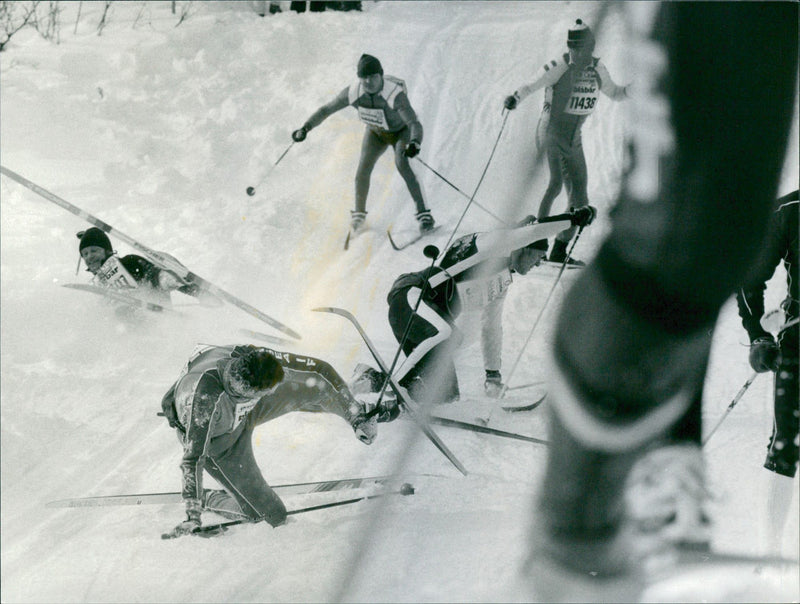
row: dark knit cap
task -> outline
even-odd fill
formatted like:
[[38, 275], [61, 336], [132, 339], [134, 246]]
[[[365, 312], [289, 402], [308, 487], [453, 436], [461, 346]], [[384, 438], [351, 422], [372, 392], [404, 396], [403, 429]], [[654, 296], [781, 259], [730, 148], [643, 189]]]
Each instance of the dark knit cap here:
[[364, 53], [359, 60], [357, 70], [357, 74], [359, 78], [367, 77], [374, 74], [379, 74], [383, 75], [383, 69], [379, 60], [373, 56]]
[[594, 36], [591, 30], [587, 25], [583, 23], [581, 19], [577, 19], [575, 25], [569, 29], [568, 34], [567, 46], [570, 48], [579, 48], [587, 46], [594, 47], [595, 41]]
[[78, 232], [77, 235], [80, 240], [79, 247], [79, 252], [87, 247], [94, 246], [100, 247], [111, 253], [113, 252], [112, 246], [109, 238], [103, 231], [96, 227], [92, 227], [84, 231]]

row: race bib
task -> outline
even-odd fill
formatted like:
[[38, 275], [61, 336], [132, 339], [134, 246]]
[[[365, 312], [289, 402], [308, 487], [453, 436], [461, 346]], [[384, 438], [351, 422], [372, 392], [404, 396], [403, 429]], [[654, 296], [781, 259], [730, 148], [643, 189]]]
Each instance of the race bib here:
[[132, 289], [137, 287], [136, 281], [125, 268], [116, 256], [111, 256], [101, 267], [95, 276], [99, 284], [108, 287]]
[[586, 70], [574, 83], [564, 113], [574, 115], [586, 115], [591, 113], [594, 109], [597, 103], [599, 95], [599, 87], [592, 71]]
[[388, 131], [388, 125], [384, 111], [379, 108], [366, 108], [358, 106], [357, 108], [360, 120], [369, 126], [375, 126]]
[[458, 290], [462, 305], [464, 311], [480, 310], [499, 298], [504, 296], [509, 286], [512, 281], [510, 272], [506, 269], [486, 279], [479, 279], [466, 281], [458, 284]]
[[254, 408], [258, 401], [258, 399], [254, 399], [246, 402], [236, 404], [234, 411], [233, 424], [232, 429], [235, 429], [245, 418], [250, 411]]

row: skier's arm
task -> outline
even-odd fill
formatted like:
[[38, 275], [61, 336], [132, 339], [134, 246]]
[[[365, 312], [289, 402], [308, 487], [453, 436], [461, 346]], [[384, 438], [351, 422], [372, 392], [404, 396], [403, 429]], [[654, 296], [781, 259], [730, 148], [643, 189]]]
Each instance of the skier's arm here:
[[[183, 454], [181, 462], [182, 484], [182, 498], [187, 507], [187, 512], [192, 508], [199, 505], [202, 500], [203, 488], [202, 474], [210, 435], [211, 424], [219, 400], [223, 393], [222, 388], [218, 381], [207, 374], [203, 374], [197, 382], [191, 393], [186, 394], [191, 397], [191, 403], [179, 406], [187, 411], [180, 419], [185, 431], [183, 442]], [[179, 392], [178, 396], [184, 394]]]
[[333, 100], [317, 109], [308, 119], [303, 126], [306, 132], [318, 126], [331, 115], [348, 106], [349, 104], [349, 99], [348, 95], [349, 87], [342, 90]]
[[409, 140], [421, 143], [423, 138], [423, 128], [416, 115], [405, 92], [399, 92], [395, 99], [394, 109], [398, 112], [402, 120], [409, 128], [410, 132], [410, 136]]
[[554, 59], [540, 68], [537, 72], [533, 81], [528, 84], [524, 85], [515, 91], [513, 95], [516, 97], [518, 103], [540, 89], [545, 87], [554, 85], [566, 71], [568, 66], [563, 60], [559, 62]]
[[595, 68], [599, 80], [601, 93], [602, 92], [614, 100], [622, 100], [628, 97], [628, 86], [621, 86], [616, 84], [611, 77], [605, 65], [599, 60]]

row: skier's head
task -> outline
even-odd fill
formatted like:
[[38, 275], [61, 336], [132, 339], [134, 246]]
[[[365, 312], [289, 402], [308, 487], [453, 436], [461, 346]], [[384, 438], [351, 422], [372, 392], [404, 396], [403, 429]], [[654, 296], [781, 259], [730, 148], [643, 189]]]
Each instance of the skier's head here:
[[250, 346], [247, 352], [231, 360], [223, 371], [223, 381], [230, 394], [241, 397], [252, 397], [262, 395], [271, 391], [283, 380], [284, 374], [283, 369], [271, 352], [264, 349]]
[[77, 235], [80, 241], [79, 246], [79, 252], [86, 264], [89, 271], [96, 274], [107, 258], [113, 254], [112, 246], [109, 238], [103, 231], [96, 227], [92, 227], [86, 230], [78, 232]]
[[364, 53], [359, 60], [357, 68], [357, 75], [362, 82], [367, 93], [376, 93], [382, 88], [383, 82], [383, 69], [379, 60], [375, 57]]
[[[511, 270], [521, 275], [525, 275], [532, 268], [540, 263], [546, 255], [549, 246], [547, 239], [541, 239], [531, 243], [524, 247], [513, 251], [510, 256], [510, 266]], [[528, 215], [516, 225], [522, 227], [529, 226], [537, 222], [536, 216]]]
[[590, 59], [595, 46], [595, 38], [592, 31], [581, 19], [577, 19], [575, 25], [568, 30], [567, 45], [569, 49], [570, 59], [572, 63], [584, 64]]

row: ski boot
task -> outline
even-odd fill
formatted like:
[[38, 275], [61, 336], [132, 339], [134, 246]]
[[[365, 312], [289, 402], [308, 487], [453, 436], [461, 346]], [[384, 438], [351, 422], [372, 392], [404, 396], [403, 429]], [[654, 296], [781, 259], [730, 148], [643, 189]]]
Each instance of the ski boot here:
[[362, 394], [379, 392], [383, 386], [385, 379], [385, 374], [382, 372], [362, 363], [358, 363], [354, 369], [353, 378], [350, 384], [350, 389], [353, 394]]
[[357, 234], [363, 229], [365, 220], [367, 215], [367, 211], [359, 211], [355, 210], [351, 212], [351, 230], [353, 234]]
[[492, 398], [499, 398], [504, 387], [502, 380], [501, 375], [499, 370], [486, 370], [486, 378], [484, 384], [484, 391], [487, 397]]
[[421, 212], [418, 212], [415, 216], [419, 224], [419, 229], [421, 234], [424, 235], [429, 233], [433, 231], [435, 227], [435, 222], [429, 209]]
[[575, 259], [571, 257], [567, 258], [567, 248], [568, 242], [564, 242], [556, 238], [553, 247], [548, 259], [551, 262], [562, 264], [566, 260], [568, 265], [579, 266], [586, 266], [585, 262]]

